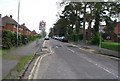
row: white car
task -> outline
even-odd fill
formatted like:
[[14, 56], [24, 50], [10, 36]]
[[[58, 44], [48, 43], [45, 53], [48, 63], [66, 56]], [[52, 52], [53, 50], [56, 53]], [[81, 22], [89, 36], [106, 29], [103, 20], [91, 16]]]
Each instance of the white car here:
[[49, 37], [47, 36], [46, 35], [45, 40], [49, 40]]

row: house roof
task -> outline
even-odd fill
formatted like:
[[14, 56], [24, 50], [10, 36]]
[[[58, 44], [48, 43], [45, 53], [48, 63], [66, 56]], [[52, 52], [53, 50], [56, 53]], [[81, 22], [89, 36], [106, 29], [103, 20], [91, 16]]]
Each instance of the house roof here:
[[34, 34], [37, 34], [35, 30], [34, 30], [30, 33]]
[[25, 25], [26, 24], [23, 24], [19, 26], [25, 30], [30, 31]]
[[2, 25], [5, 26], [6, 24], [10, 24], [17, 25], [18, 23], [13, 19], [10, 17], [6, 16], [2, 18]]

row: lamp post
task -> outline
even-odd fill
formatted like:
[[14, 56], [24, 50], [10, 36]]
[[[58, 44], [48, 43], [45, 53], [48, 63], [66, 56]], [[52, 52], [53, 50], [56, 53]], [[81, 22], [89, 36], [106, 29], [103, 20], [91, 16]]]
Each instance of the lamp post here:
[[19, 22], [19, 18], [20, 6], [20, 0], [18, 2], [18, 11], [17, 24], [17, 48], [18, 46], [18, 40], [19, 42], [18, 37], [18, 32]]
[[99, 31], [100, 35], [99, 42], [99, 48], [101, 48], [102, 37], [101, 36], [101, 27], [99, 25]]

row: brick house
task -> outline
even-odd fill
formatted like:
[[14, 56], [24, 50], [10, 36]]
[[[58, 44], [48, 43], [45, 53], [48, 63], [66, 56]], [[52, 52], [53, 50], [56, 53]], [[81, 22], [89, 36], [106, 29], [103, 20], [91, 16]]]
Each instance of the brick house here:
[[120, 42], [120, 22], [118, 22], [118, 23], [114, 28], [114, 34], [115, 32], [117, 39], [116, 37], [115, 41]]
[[31, 35], [31, 31], [25, 26], [25, 23], [21, 24], [23, 25], [20, 25], [21, 30], [19, 31], [23, 34], [26, 34]]
[[[12, 15], [9, 16], [11, 17], [6, 16], [2, 18], [2, 30], [9, 30], [13, 32], [17, 32], [17, 24], [18, 24], [13, 18], [12, 20]], [[25, 25], [26, 24], [23, 24], [18, 26], [18, 30], [19, 34], [29, 34], [30, 36], [31, 32]]]
[[37, 35], [36, 31], [34, 30], [30, 33], [33, 35]]
[[114, 33], [119, 37], [120, 37], [120, 22], [118, 22], [118, 23], [114, 29]]
[[13, 32], [17, 32], [17, 24], [18, 24], [13, 18], [12, 20], [12, 15], [9, 16], [11, 17], [6, 16], [2, 18], [2, 29], [5, 30], [9, 30]]
[[115, 26], [114, 25], [112, 29], [114, 30], [112, 31], [107, 31], [108, 29], [107, 25], [103, 30], [106, 32], [103, 34], [102, 33], [102, 37], [106, 40], [105, 41], [115, 42], [119, 42], [120, 40], [120, 22], [117, 22]]
[[[85, 29], [86, 39], [87, 40], [91, 39], [91, 38], [93, 35], [93, 28], [89, 29]], [[80, 34], [84, 34], [84, 30], [82, 29], [80, 29]]]

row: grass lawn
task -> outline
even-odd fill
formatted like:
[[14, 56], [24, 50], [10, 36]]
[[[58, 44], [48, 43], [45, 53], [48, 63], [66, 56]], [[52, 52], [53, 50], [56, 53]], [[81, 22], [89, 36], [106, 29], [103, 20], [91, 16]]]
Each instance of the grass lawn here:
[[117, 51], [120, 51], [120, 43], [108, 42], [102, 42], [101, 47], [104, 48]]

